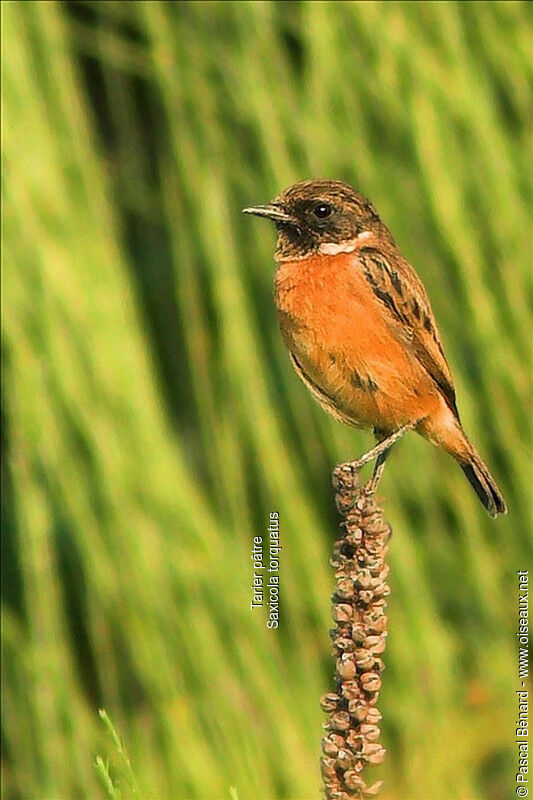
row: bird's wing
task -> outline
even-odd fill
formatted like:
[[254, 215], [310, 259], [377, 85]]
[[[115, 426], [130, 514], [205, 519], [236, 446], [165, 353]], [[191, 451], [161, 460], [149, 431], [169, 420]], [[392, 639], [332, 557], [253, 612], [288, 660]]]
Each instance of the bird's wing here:
[[358, 256], [362, 266], [364, 275], [378, 299], [382, 302], [394, 321], [401, 324], [401, 335], [421, 364], [435, 382], [455, 415], [459, 420], [452, 374], [445, 356], [430, 303], [422, 282], [408, 262], [398, 253], [386, 254], [369, 246], [360, 250]]

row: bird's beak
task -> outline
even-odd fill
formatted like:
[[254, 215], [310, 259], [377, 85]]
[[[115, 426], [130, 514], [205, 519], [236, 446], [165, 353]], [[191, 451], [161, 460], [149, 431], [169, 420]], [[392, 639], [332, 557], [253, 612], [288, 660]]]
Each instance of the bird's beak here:
[[278, 206], [274, 204], [266, 204], [264, 205], [259, 205], [243, 209], [243, 213], [255, 215], [268, 218], [276, 222], [296, 225], [296, 220], [286, 213]]

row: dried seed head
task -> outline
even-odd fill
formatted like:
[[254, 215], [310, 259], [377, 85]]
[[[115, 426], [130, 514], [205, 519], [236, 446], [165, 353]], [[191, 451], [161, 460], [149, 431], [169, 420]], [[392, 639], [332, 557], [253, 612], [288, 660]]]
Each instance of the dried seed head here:
[[341, 465], [334, 472], [337, 506], [345, 518], [341, 530], [341, 536], [334, 546], [331, 562], [335, 569], [336, 588], [334, 593], [332, 610], [335, 626], [331, 633], [334, 653], [337, 657], [335, 679], [337, 690], [323, 696], [321, 703], [329, 718], [324, 727], [330, 732], [322, 741], [324, 756], [322, 760], [323, 779], [327, 800], [361, 799], [377, 792], [381, 781], [368, 788], [361, 774], [365, 765], [379, 763], [386, 752], [378, 742], [380, 714], [376, 707], [384, 664], [379, 655], [385, 650], [387, 623], [385, 608], [389, 589], [386, 582], [389, 570], [385, 562], [390, 529], [383, 519], [382, 513], [371, 497], [361, 490], [357, 474], [351, 465]]

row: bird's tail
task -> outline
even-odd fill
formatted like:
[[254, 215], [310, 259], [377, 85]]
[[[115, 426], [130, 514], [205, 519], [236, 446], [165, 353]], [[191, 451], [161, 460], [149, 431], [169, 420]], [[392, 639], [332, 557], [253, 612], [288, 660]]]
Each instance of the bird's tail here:
[[491, 517], [507, 513], [507, 508], [502, 495], [493, 477], [464, 432], [457, 416], [448, 409], [444, 409], [440, 414], [436, 414], [426, 417], [418, 427], [419, 432], [435, 444], [441, 447], [451, 454], [461, 467], [465, 475], [485, 508]]
[[468, 453], [466, 456], [454, 454], [468, 480], [487, 511], [491, 517], [495, 517], [500, 514], [507, 514], [507, 509], [506, 504], [502, 495], [495, 481], [487, 467], [466, 437], [465, 438], [468, 444]]

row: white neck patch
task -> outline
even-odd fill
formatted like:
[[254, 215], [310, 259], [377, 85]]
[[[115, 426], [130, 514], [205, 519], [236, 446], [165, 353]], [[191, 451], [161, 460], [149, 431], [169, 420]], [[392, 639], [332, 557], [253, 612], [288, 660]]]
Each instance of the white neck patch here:
[[366, 240], [372, 238], [374, 234], [370, 231], [362, 231], [358, 236], [350, 240], [338, 243], [332, 242], [325, 242], [319, 245], [319, 253], [326, 255], [336, 255], [340, 253], [351, 253], [361, 244]]

